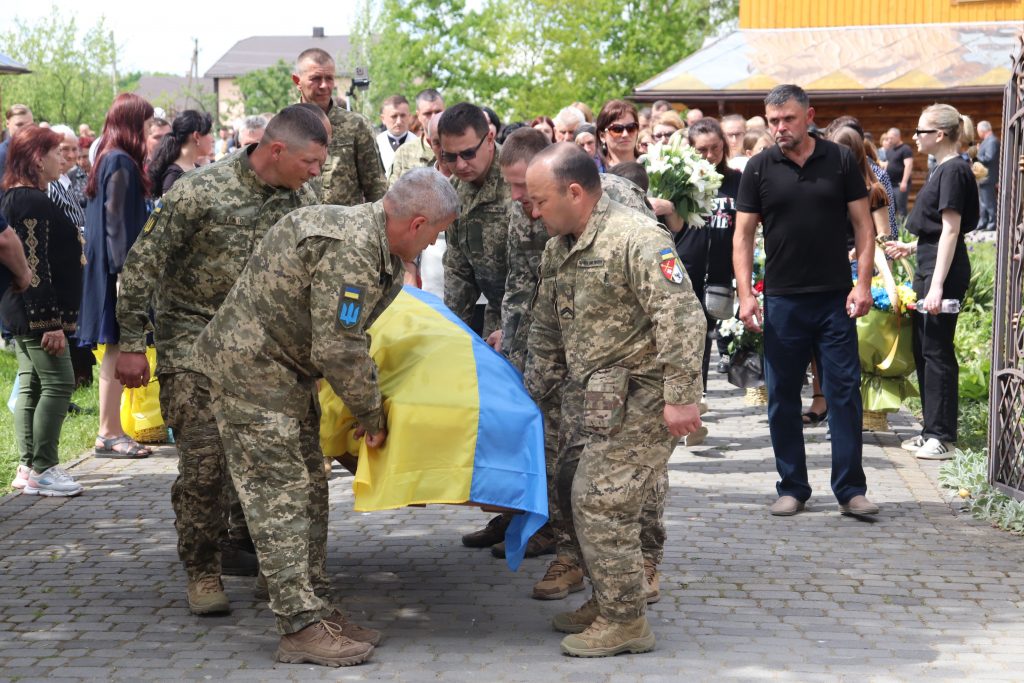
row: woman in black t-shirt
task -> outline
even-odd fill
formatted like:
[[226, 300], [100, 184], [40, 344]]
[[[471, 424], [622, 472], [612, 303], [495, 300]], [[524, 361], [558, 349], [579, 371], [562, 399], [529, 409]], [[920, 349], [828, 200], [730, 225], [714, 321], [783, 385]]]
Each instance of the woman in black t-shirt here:
[[970, 166], [958, 153], [961, 139], [969, 134], [970, 122], [949, 105], [936, 104], [923, 110], [914, 138], [920, 151], [936, 158], [936, 168], [918, 194], [908, 221], [908, 230], [919, 237], [915, 243], [888, 242], [886, 253], [895, 257], [917, 251], [917, 265], [914, 288], [919, 300], [913, 322], [913, 343], [923, 414], [922, 433], [901, 445], [923, 459], [947, 459], [954, 456], [954, 443], [957, 439], [958, 393], [958, 366], [953, 345], [958, 315], [938, 312], [942, 299], [962, 300], [969, 284], [971, 269], [963, 234], [977, 226], [979, 214], [978, 187]]
[[147, 170], [152, 185], [154, 197], [159, 197], [166, 193], [183, 174], [197, 167], [199, 160], [213, 155], [212, 119], [208, 113], [192, 110], [185, 110], [174, 119], [171, 133], [164, 136], [156, 150]]
[[[688, 129], [688, 139], [691, 146], [709, 162], [715, 165], [717, 172], [724, 176], [712, 212], [704, 217], [705, 225], [697, 229], [684, 224], [674, 237], [677, 252], [686, 270], [696, 295], [702, 306], [707, 284], [732, 287], [733, 276], [732, 261], [732, 241], [735, 230], [736, 211], [735, 200], [738, 193], [741, 173], [727, 166], [725, 137], [717, 120], [705, 117]], [[709, 334], [705, 340], [702, 367], [703, 386], [706, 392], [710, 358], [711, 338]], [[703, 442], [708, 428], [703, 427], [696, 432], [687, 436], [685, 442], [689, 447]], [[708, 332], [715, 329], [717, 321], [708, 315]], [[677, 222], [681, 222], [678, 216], [671, 216]], [[675, 221], [667, 220], [670, 227]]]

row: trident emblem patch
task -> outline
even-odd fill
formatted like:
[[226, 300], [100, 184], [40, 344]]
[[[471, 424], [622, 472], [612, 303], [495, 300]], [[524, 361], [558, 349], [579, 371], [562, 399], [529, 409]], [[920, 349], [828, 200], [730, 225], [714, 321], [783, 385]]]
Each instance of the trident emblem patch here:
[[343, 286], [341, 292], [339, 299], [339, 306], [337, 318], [340, 326], [347, 329], [356, 326], [360, 318], [362, 307], [363, 292], [360, 288], [352, 286]]

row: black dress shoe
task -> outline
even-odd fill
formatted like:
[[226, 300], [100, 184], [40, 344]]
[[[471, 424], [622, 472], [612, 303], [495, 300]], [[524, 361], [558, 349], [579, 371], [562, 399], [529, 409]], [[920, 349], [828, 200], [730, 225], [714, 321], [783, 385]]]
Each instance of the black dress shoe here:
[[221, 542], [220, 546], [221, 554], [221, 574], [231, 576], [257, 576], [259, 572], [259, 564], [257, 556], [251, 542], [229, 540]]
[[511, 520], [511, 514], [505, 513], [497, 516], [491, 519], [484, 528], [465, 535], [461, 539], [464, 546], [472, 548], [483, 548], [490, 547], [504, 540], [505, 533]]

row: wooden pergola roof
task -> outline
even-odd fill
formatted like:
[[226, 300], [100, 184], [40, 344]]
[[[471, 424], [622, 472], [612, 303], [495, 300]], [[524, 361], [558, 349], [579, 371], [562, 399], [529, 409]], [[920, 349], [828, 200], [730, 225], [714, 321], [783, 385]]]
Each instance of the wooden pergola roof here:
[[959, 96], [1001, 94], [1011, 75], [1012, 60], [1024, 22], [989, 22], [960, 24], [927, 24], [786, 29], [741, 29], [724, 36], [634, 89], [633, 99], [646, 102], [661, 99], [689, 102], [751, 100], [782, 83], [798, 83], [817, 101], [832, 99], [915, 99], [932, 94], [939, 100], [954, 93]]

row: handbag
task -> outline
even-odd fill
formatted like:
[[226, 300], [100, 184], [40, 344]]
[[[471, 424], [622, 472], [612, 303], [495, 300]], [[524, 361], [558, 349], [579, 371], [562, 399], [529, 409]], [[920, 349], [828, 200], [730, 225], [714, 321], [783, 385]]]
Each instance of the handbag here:
[[705, 290], [704, 299], [705, 308], [708, 314], [714, 318], [720, 320], [726, 320], [734, 317], [735, 311], [735, 292], [731, 286], [713, 285], [707, 285]]

